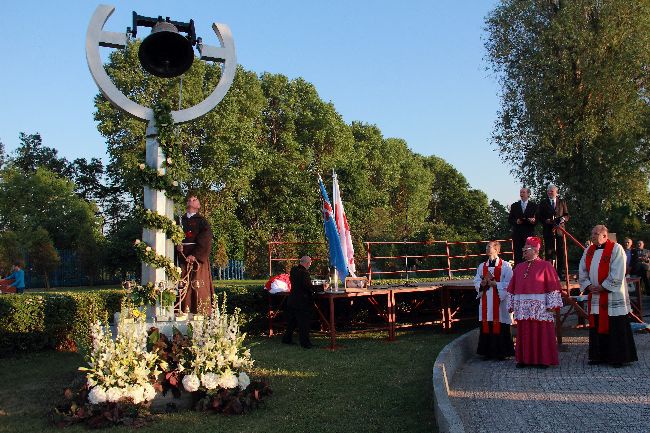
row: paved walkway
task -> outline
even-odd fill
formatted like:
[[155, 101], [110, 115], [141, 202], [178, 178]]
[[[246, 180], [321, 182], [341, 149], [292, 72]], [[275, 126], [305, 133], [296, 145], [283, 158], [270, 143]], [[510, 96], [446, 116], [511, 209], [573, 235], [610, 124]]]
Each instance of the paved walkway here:
[[463, 367], [457, 370], [451, 383], [449, 396], [468, 433], [531, 432], [650, 432], [650, 334], [635, 334], [639, 361], [618, 369], [606, 365], [592, 366], [587, 365], [587, 330], [568, 330], [563, 339], [569, 350], [560, 354], [560, 365], [543, 370], [534, 368], [516, 369], [514, 360], [498, 361], [483, 361], [477, 357], [470, 358]]

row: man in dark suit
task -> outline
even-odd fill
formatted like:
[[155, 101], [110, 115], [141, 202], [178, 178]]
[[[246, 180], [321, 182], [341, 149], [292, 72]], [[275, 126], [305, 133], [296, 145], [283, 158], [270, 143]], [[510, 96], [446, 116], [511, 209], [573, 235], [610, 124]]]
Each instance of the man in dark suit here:
[[569, 218], [568, 208], [565, 200], [558, 198], [558, 189], [555, 185], [551, 184], [547, 190], [548, 199], [544, 199], [538, 206], [538, 219], [541, 223], [543, 227], [543, 231], [545, 254], [545, 260], [552, 261], [557, 258], [556, 263], [556, 268], [561, 276], [564, 272], [564, 252], [563, 235], [559, 230], [554, 231], [555, 225], [565, 228], [565, 223]]
[[[315, 289], [312, 283], [308, 270], [311, 264], [311, 258], [308, 256], [303, 256], [300, 260], [299, 264], [291, 269], [290, 274], [291, 290], [287, 300], [287, 306], [286, 310], [287, 320], [286, 330], [282, 340], [284, 344], [293, 344], [292, 340], [294, 331], [297, 327], [301, 347], [308, 349], [312, 347], [309, 336], [311, 315], [313, 306]], [[323, 288], [327, 288], [326, 284]]]
[[509, 223], [512, 227], [513, 248], [515, 265], [523, 261], [522, 253], [522, 249], [528, 237], [533, 236], [536, 223], [537, 204], [529, 200], [530, 194], [530, 189], [523, 186], [520, 190], [520, 201], [516, 202], [511, 205], [508, 219]]

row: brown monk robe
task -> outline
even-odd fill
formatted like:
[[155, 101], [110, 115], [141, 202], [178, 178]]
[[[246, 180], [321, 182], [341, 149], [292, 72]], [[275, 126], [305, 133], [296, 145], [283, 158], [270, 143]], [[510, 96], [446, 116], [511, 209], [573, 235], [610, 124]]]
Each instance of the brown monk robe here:
[[211, 251], [213, 234], [209, 224], [205, 217], [199, 214], [200, 202], [196, 196], [190, 194], [187, 201], [187, 213], [181, 217], [181, 223], [185, 236], [182, 246], [176, 247], [179, 252], [179, 262], [182, 269], [182, 275], [185, 276], [188, 268], [191, 264], [190, 285], [181, 306], [182, 311], [210, 315], [214, 291], [212, 287], [211, 268], [209, 260]]

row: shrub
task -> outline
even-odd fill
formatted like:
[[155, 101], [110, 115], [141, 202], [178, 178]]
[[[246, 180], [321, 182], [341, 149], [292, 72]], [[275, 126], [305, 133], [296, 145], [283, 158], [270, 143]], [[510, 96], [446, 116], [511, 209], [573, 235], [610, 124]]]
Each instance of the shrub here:
[[124, 290], [103, 290], [87, 292], [55, 292], [51, 293], [9, 296], [0, 296], [0, 356], [21, 351], [30, 351], [54, 348], [68, 350], [85, 349], [90, 342], [90, 325], [97, 320], [112, 319], [114, 313], [120, 310], [121, 301], [124, 296]]

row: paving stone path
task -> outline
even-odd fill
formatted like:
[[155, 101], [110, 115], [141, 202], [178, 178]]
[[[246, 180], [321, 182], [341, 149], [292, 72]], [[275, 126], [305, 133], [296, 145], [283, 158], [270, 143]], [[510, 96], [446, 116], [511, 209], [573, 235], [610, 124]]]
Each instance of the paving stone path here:
[[560, 366], [546, 369], [527, 368], [516, 369], [514, 360], [498, 361], [484, 361], [475, 356], [456, 372], [450, 387], [450, 399], [463, 422], [466, 432], [476, 433], [523, 432], [650, 432], [650, 334], [635, 334], [639, 361], [622, 368], [614, 368], [607, 365], [589, 366], [587, 357], [588, 335], [586, 330], [570, 330], [563, 340], [569, 351], [560, 353]]

